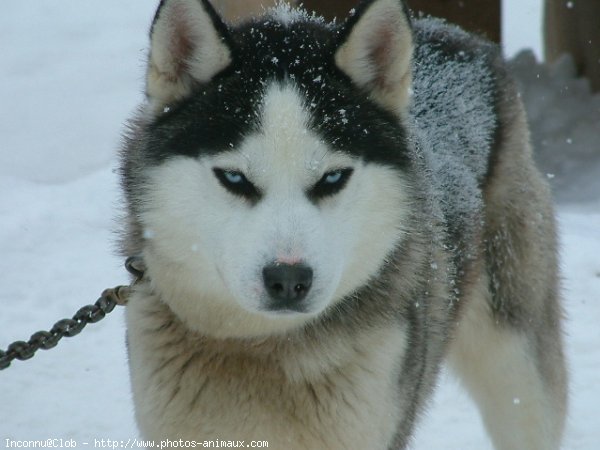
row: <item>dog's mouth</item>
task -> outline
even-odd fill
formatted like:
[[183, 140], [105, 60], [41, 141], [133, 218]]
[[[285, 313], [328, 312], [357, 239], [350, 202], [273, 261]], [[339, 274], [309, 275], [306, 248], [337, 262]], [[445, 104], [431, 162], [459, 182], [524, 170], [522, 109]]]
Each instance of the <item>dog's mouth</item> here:
[[308, 304], [302, 303], [290, 305], [287, 305], [276, 302], [269, 302], [260, 310], [269, 315], [281, 316], [285, 316], [299, 314], [308, 315], [314, 313], [310, 309]]
[[269, 297], [264, 297], [261, 302], [258, 311], [265, 316], [275, 319], [280, 318], [303, 317], [307, 318], [318, 316], [325, 308], [319, 299], [322, 294], [318, 291], [311, 292], [311, 295], [298, 302], [283, 302], [275, 300]]

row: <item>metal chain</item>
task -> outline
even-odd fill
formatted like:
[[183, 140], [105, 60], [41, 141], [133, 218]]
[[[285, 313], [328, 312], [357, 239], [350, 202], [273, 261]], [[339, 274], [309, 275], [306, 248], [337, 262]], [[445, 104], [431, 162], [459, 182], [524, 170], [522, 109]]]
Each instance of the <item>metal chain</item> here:
[[[8, 368], [14, 359], [25, 360], [32, 358], [39, 349], [47, 350], [55, 347], [63, 337], [71, 337], [79, 334], [88, 323], [95, 323], [103, 319], [108, 313], [112, 312], [116, 305], [126, 305], [130, 292], [130, 286], [117, 286], [117, 287], [105, 290], [94, 304], [85, 306], [79, 309], [71, 319], [63, 319], [55, 323], [50, 331], [39, 331], [33, 334], [28, 341], [17, 341], [10, 344], [6, 351], [0, 350], [0, 371]], [[137, 278], [134, 283], [140, 280], [144, 274], [144, 267], [140, 258], [132, 257], [127, 259], [124, 267]]]

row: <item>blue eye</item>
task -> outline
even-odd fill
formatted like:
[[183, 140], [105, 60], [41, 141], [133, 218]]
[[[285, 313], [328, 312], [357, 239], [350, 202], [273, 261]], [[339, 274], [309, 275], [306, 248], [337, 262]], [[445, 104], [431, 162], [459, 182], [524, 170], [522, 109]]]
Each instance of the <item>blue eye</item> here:
[[213, 172], [223, 187], [231, 193], [237, 196], [242, 197], [254, 203], [260, 199], [261, 195], [260, 191], [250, 182], [242, 172], [231, 170], [217, 168], [213, 168]]
[[326, 183], [331, 184], [335, 184], [339, 182], [342, 179], [343, 175], [342, 170], [336, 170], [338, 171], [329, 172], [324, 175], [323, 180]]
[[308, 197], [314, 202], [326, 197], [333, 196], [342, 190], [353, 172], [353, 168], [342, 168], [325, 173], [319, 181], [310, 189], [307, 192]]
[[225, 171], [224, 170], [223, 175], [228, 182], [234, 184], [238, 184], [243, 182], [245, 178], [241, 173], [232, 171]]

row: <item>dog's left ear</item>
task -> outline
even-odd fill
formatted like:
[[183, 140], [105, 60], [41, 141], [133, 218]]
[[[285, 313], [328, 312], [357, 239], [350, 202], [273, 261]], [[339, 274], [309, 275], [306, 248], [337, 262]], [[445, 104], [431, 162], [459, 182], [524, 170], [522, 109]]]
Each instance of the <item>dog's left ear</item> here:
[[228, 36], [227, 29], [208, 0], [162, 0], [157, 10], [150, 34], [151, 44], [147, 73], [146, 94], [155, 107], [161, 107], [183, 98], [191, 92], [195, 84], [208, 82], [231, 63], [232, 57], [230, 47], [227, 42]]
[[335, 63], [358, 86], [366, 89], [370, 94], [372, 99], [382, 106], [400, 116], [407, 111], [410, 101], [410, 90], [412, 78], [412, 64], [413, 44], [411, 26], [402, 0], [370, 0], [362, 3], [355, 14], [348, 20], [342, 33], [341, 43], [335, 54]]

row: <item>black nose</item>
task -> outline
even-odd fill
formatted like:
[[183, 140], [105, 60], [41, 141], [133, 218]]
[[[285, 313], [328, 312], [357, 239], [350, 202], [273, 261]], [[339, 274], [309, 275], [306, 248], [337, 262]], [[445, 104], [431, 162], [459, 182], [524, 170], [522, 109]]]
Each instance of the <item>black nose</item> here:
[[294, 309], [294, 305], [305, 298], [312, 284], [313, 272], [311, 268], [302, 264], [296, 264], [292, 265], [275, 263], [265, 267], [263, 270], [263, 278], [266, 289], [272, 300], [276, 301], [276, 307], [290, 307]]

